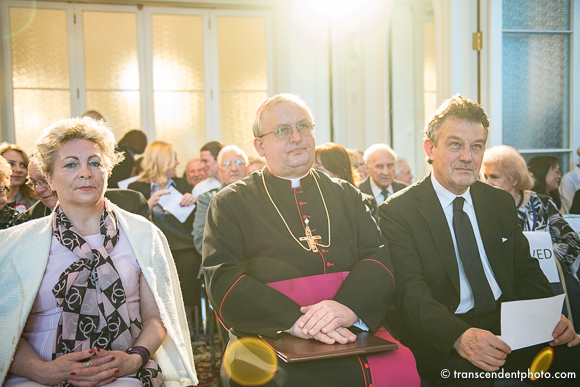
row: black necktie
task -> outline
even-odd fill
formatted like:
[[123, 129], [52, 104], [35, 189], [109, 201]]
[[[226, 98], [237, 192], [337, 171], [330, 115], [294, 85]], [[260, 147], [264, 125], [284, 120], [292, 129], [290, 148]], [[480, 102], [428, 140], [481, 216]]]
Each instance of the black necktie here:
[[385, 189], [384, 188], [381, 192], [381, 195], [382, 193], [384, 199], [382, 200], [384, 201], [388, 198], [389, 194], [389, 191]]
[[457, 197], [453, 203], [453, 225], [460, 257], [466, 275], [472, 290], [474, 299], [474, 311], [475, 315], [479, 315], [495, 311], [496, 309], [496, 304], [494, 296], [488, 281], [485, 275], [472, 225], [467, 214], [463, 211], [464, 197]]

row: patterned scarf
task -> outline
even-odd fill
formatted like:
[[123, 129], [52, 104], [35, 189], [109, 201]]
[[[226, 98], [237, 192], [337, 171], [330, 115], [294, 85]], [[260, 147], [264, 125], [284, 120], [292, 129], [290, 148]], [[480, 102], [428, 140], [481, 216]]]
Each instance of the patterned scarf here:
[[[119, 241], [119, 231], [115, 215], [109, 202], [105, 200], [104, 210], [100, 220], [100, 229], [103, 245], [93, 250], [89, 245], [77, 232], [58, 204], [55, 208], [55, 214], [53, 222], [53, 234], [60, 243], [80, 258], [70, 265], [61, 275], [53, 290], [58, 307], [62, 307], [62, 313], [58, 323], [52, 358], [53, 360], [64, 354], [96, 347], [106, 350], [116, 350], [125, 351], [133, 345], [141, 330], [142, 325], [139, 315], [135, 315], [128, 306], [124, 289], [121, 280], [113, 262], [109, 255]], [[154, 361], [149, 361], [146, 366], [130, 377], [138, 378], [147, 387], [157, 387], [162, 385], [161, 370]], [[61, 386], [68, 385], [64, 382]]]

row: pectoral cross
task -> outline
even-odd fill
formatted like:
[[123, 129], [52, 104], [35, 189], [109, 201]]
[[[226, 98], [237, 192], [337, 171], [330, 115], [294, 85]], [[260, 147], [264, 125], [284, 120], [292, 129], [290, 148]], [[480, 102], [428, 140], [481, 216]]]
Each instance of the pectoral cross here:
[[318, 250], [316, 244], [316, 240], [322, 239], [321, 238], [321, 236], [313, 236], [308, 224], [310, 220], [306, 219], [304, 221], [305, 225], [306, 223], [305, 233], [305, 237], [300, 237], [299, 240], [302, 241], [307, 241], [308, 245], [312, 252], [316, 253]]

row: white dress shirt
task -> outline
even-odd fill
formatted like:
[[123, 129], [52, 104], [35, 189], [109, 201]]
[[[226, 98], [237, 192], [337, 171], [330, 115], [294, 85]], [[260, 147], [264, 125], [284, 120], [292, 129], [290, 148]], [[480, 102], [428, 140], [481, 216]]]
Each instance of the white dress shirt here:
[[220, 187], [222, 183], [218, 180], [216, 178], [210, 177], [200, 182], [193, 188], [192, 193], [196, 200], [200, 194], [207, 192], [212, 189]]
[[501, 296], [502, 292], [495, 278], [487, 257], [481, 236], [469, 187], [463, 195], [457, 195], [449, 191], [440, 184], [432, 173], [431, 181], [438, 198], [444, 211], [453, 241], [456, 258], [459, 270], [460, 288], [460, 302], [455, 314], [463, 314], [474, 308], [474, 299], [472, 290], [464, 270], [463, 265], [458, 250], [453, 224], [453, 202], [457, 196], [465, 198], [463, 210], [468, 216], [472, 225], [483, 267], [486, 277], [496, 300]]
[[563, 207], [565, 208], [566, 213], [568, 213], [572, 205], [574, 197], [576, 191], [580, 189], [580, 168], [576, 165], [573, 170], [565, 174], [562, 178], [560, 188], [560, 193], [562, 200]]
[[[374, 182], [371, 176], [369, 179], [373, 194], [376, 200], [377, 204], [381, 204], [383, 201], [387, 199], [382, 193], [383, 189], [377, 186]], [[387, 189], [385, 189], [389, 192], [388, 196], [392, 195], [394, 192], [394, 190], [391, 183]]]

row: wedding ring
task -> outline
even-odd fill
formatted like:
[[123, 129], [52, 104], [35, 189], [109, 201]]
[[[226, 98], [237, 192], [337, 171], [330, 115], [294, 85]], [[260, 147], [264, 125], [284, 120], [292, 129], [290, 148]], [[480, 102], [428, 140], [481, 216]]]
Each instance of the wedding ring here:
[[88, 362], [87, 363], [87, 367], [91, 367], [90, 361]]

